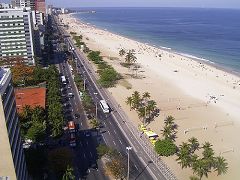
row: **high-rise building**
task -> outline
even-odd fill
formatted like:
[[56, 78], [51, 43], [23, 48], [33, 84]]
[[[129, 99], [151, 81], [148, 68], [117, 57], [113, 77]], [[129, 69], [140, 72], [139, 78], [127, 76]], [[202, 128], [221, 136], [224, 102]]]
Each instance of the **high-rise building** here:
[[45, 0], [35, 0], [35, 10], [44, 14], [46, 14]]
[[17, 113], [16, 110], [17, 110], [16, 105], [13, 87], [12, 85], [12, 81], [10, 69], [6, 69], [0, 68], [0, 143], [1, 141], [0, 150], [0, 179], [23, 180], [27, 180], [28, 178], [27, 170], [26, 166], [25, 159], [20, 136], [20, 132]]
[[11, 3], [14, 8], [17, 7], [29, 7], [32, 9], [30, 10], [35, 10], [35, 0], [11, 0]]
[[30, 9], [31, 8], [17, 8], [13, 9], [0, 9], [0, 60], [3, 59], [7, 59], [17, 57], [22, 57], [24, 60], [25, 64], [29, 65], [33, 65], [35, 64], [34, 55], [34, 39], [33, 26], [32, 13]]

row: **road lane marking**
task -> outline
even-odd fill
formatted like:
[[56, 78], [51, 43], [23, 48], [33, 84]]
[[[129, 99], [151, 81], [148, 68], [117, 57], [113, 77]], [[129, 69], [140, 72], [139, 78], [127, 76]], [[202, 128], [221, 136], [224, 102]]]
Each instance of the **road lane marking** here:
[[116, 147], [116, 144], [114, 140], [113, 142]]
[[107, 145], [107, 142], [104, 136], [102, 135], [104, 141]]
[[117, 134], [115, 130], [114, 129], [114, 133]]
[[92, 153], [90, 152], [91, 159], [93, 157]]
[[109, 135], [111, 134], [110, 131], [108, 131]]
[[86, 159], [86, 156], [84, 152], [83, 154], [85, 159]]
[[135, 165], [134, 165], [137, 170], [139, 170], [137, 166]]
[[119, 138], [119, 142], [122, 144], [121, 140]]

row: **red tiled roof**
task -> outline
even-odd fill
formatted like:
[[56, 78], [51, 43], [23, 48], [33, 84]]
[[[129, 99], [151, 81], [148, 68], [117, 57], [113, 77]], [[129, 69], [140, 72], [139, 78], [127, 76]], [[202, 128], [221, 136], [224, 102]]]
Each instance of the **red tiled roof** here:
[[45, 108], [46, 102], [46, 88], [40, 87], [36, 87], [38, 88], [23, 88], [15, 89], [15, 96], [17, 108], [17, 112], [21, 112], [23, 107], [27, 105], [28, 105], [33, 108], [33, 107], [40, 106], [44, 108]]

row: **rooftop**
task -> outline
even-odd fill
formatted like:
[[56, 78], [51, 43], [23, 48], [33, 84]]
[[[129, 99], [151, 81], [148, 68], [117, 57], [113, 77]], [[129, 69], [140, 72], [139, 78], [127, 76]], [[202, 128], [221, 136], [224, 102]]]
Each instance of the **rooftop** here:
[[44, 108], [45, 108], [46, 102], [46, 88], [40, 87], [32, 87], [30, 88], [23, 88], [15, 89], [15, 95], [17, 108], [17, 112], [21, 112], [22, 111], [24, 106], [28, 105], [32, 108], [37, 107], [35, 106], [40, 106]]

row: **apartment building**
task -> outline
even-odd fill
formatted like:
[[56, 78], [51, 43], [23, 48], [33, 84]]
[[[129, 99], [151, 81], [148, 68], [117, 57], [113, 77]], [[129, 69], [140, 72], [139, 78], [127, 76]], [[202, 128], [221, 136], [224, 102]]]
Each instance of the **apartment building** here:
[[5, 9], [0, 9], [0, 60], [3, 59], [7, 59], [17, 57], [22, 57], [27, 65], [35, 65], [34, 55], [34, 39], [33, 26], [32, 13], [29, 7], [25, 8]]
[[14, 91], [12, 84], [12, 79], [10, 69], [0, 68], [0, 143], [1, 141], [0, 150], [1, 154], [0, 159], [0, 179], [23, 180], [27, 180], [28, 178], [27, 170], [26, 166], [25, 159], [20, 136], [20, 132], [18, 120], [16, 104], [15, 100]]

